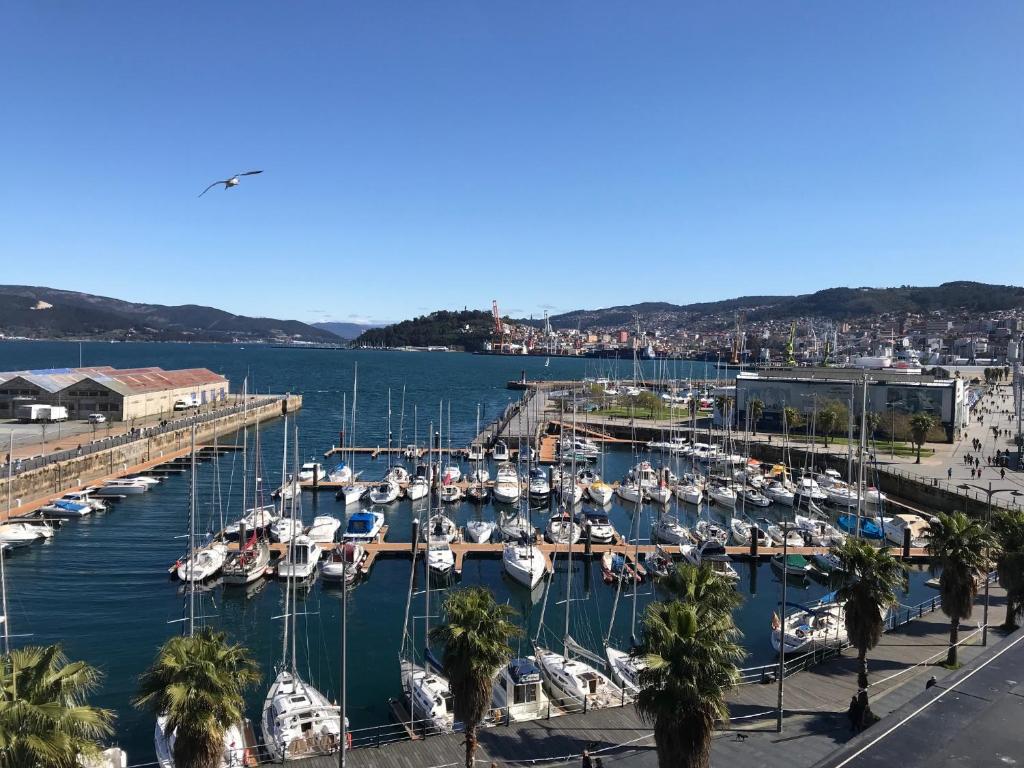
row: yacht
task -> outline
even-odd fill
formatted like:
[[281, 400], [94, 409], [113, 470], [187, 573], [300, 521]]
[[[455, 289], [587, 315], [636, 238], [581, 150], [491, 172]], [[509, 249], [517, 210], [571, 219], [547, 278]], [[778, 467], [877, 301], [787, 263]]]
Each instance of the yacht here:
[[378, 511], [360, 511], [349, 516], [345, 532], [342, 536], [342, 540], [347, 543], [366, 543], [375, 541], [380, 534], [384, 524], [384, 514]]
[[573, 522], [572, 515], [567, 511], [557, 511], [550, 518], [545, 533], [545, 538], [550, 542], [556, 544], [574, 544], [579, 541], [581, 534], [580, 526]]
[[[225, 730], [223, 740], [223, 749], [216, 764], [216, 768], [246, 768], [251, 745], [246, 745], [245, 732], [245, 724], [235, 724]], [[176, 740], [176, 729], [166, 733], [168, 719], [166, 715], [162, 715], [157, 718], [154, 734], [154, 747], [159, 768], [175, 768], [174, 747]]]
[[426, 671], [421, 667], [405, 660], [402, 664], [402, 685], [410, 700], [410, 707], [414, 721], [424, 721], [425, 725], [432, 730], [447, 733], [454, 730], [454, 703], [448, 680], [441, 675]]
[[[861, 516], [859, 519], [859, 535], [861, 538], [882, 540], [885, 536], [882, 527], [879, 522], [875, 517]], [[858, 532], [858, 517], [856, 512], [838, 515], [837, 523], [838, 527], [844, 532], [849, 535], [856, 535]]]
[[651, 533], [653, 538], [662, 543], [676, 545], [689, 544], [692, 540], [689, 530], [671, 515], [664, 514], [659, 516], [657, 520], [652, 527]]
[[803, 477], [797, 483], [794, 493], [795, 499], [794, 503], [796, 506], [803, 505], [807, 505], [808, 501], [816, 503], [825, 503], [828, 499], [827, 495], [813, 478], [807, 477]]
[[221, 570], [226, 560], [228, 551], [226, 543], [220, 542], [214, 542], [208, 546], [198, 550], [191, 556], [179, 560], [175, 565], [175, 572], [179, 580], [186, 582], [194, 581], [201, 582], [213, 577]]
[[125, 479], [108, 480], [94, 492], [96, 496], [104, 497], [111, 496], [138, 495], [149, 491], [150, 484], [137, 480], [125, 478]]
[[63, 499], [57, 499], [40, 508], [40, 511], [51, 517], [62, 518], [78, 518], [86, 516], [90, 514], [94, 511], [94, 507], [89, 503], [71, 501]]
[[543, 578], [547, 569], [546, 558], [539, 548], [528, 542], [522, 540], [515, 542], [506, 542], [503, 548], [503, 568], [510, 578], [528, 589], [533, 589]]
[[372, 487], [368, 495], [372, 504], [390, 504], [397, 500], [401, 492], [400, 486], [392, 480], [386, 480]]
[[493, 447], [491, 452], [493, 460], [496, 462], [505, 462], [509, 460], [510, 454], [507, 444], [503, 440], [498, 440]]
[[459, 482], [462, 477], [462, 472], [458, 465], [452, 464], [448, 464], [442, 469], [441, 476], [441, 480], [443, 484], [453, 484]]
[[469, 447], [467, 454], [468, 460], [474, 462], [486, 460], [486, 451], [481, 443], [472, 443]]
[[740, 577], [726, 551], [724, 544], [718, 540], [710, 539], [699, 545], [685, 545], [680, 549], [684, 559], [691, 564], [699, 566], [707, 562], [715, 572], [727, 580], [734, 582], [739, 581]]
[[573, 507], [581, 503], [583, 494], [582, 488], [576, 483], [574, 478], [570, 475], [566, 473], [563, 477], [558, 487], [558, 492], [559, 498], [565, 505]]
[[606, 544], [613, 543], [617, 537], [617, 533], [607, 514], [601, 509], [586, 509], [577, 513], [576, 520], [583, 532], [584, 538], [588, 533], [593, 543]]
[[645, 491], [659, 486], [661, 479], [658, 472], [653, 468], [650, 462], [642, 461], [634, 466], [630, 471], [628, 475], [628, 479], [636, 483]]
[[45, 530], [49, 533], [44, 533], [43, 527], [34, 525], [24, 522], [8, 522], [0, 525], [0, 543], [16, 546], [22, 546], [51, 537], [53, 533], [52, 528], [46, 524]]
[[794, 518], [794, 522], [798, 529], [808, 535], [813, 546], [839, 546], [845, 541], [846, 536], [826, 520], [814, 515], [807, 516], [796, 514]]
[[308, 579], [316, 572], [322, 552], [320, 545], [305, 535], [298, 535], [290, 542], [286, 556], [277, 564], [277, 575], [282, 578], [302, 580]]
[[533, 527], [528, 517], [518, 512], [510, 514], [502, 514], [499, 518], [498, 523], [498, 527], [503, 537], [508, 540], [517, 541], [525, 537], [530, 541], [534, 540], [535, 532]]
[[271, 524], [270, 529], [270, 534], [271, 540], [280, 543], [287, 543], [297, 536], [301, 535], [304, 529], [304, 525], [301, 519], [295, 519], [288, 517], [280, 517]]
[[270, 561], [270, 548], [265, 540], [257, 537], [255, 533], [236, 551], [232, 551], [228, 553], [222, 568], [222, 575], [225, 585], [242, 585], [249, 584], [261, 578], [266, 574]]
[[496, 526], [493, 522], [480, 519], [474, 519], [467, 522], [465, 526], [466, 537], [470, 542], [477, 543], [486, 543], [490, 541]]
[[336, 493], [336, 499], [342, 502], [346, 507], [358, 503], [367, 492], [364, 486], [348, 485], [339, 489]]
[[700, 542], [716, 541], [724, 546], [729, 540], [729, 530], [726, 528], [708, 519], [702, 519], [697, 522], [694, 528], [694, 534], [696, 539]]
[[654, 504], [667, 505], [671, 500], [673, 494], [671, 489], [667, 486], [663, 484], [658, 485], [647, 489], [647, 495]]
[[339, 462], [327, 475], [327, 480], [332, 483], [347, 484], [351, 483], [355, 478], [351, 468], [343, 462]]
[[636, 697], [640, 691], [639, 674], [647, 666], [642, 659], [635, 659], [628, 653], [609, 646], [606, 650], [606, 656], [608, 660], [608, 665], [613, 678], [623, 689], [629, 697]]
[[486, 504], [490, 497], [490, 489], [482, 483], [473, 483], [468, 486], [465, 494], [469, 501], [475, 504]]
[[801, 555], [788, 555], [784, 558], [782, 554], [777, 554], [771, 557], [771, 563], [772, 567], [788, 576], [806, 577], [815, 571], [813, 564]]
[[[733, 539], [737, 545], [746, 546], [751, 544], [754, 529], [754, 525], [750, 521], [737, 517], [730, 518], [730, 529]], [[758, 526], [757, 529], [757, 539], [759, 547], [766, 547], [773, 545], [765, 530]]]
[[606, 675], [583, 661], [568, 658], [553, 651], [538, 648], [536, 655], [537, 662], [548, 688], [550, 696], [559, 704], [582, 708], [586, 705], [587, 709], [604, 708], [622, 705], [627, 699], [623, 690], [612, 682]]
[[548, 697], [544, 691], [542, 677], [534, 659], [530, 657], [512, 659], [498, 672], [493, 685], [492, 704], [494, 708], [505, 711], [510, 720], [518, 722], [543, 718], [548, 715], [550, 703]]
[[358, 575], [358, 570], [366, 555], [365, 549], [360, 543], [350, 543], [335, 545], [330, 551], [329, 555], [321, 567], [321, 575], [324, 581], [338, 583], [343, 582], [347, 585], [353, 583]]
[[463, 492], [460, 486], [453, 484], [442, 484], [438, 492], [440, 501], [446, 503], [457, 503], [461, 501], [463, 497]]
[[311, 482], [315, 480], [320, 481], [325, 479], [326, 475], [322, 465], [318, 462], [308, 462], [301, 465], [300, 469], [297, 476], [300, 483], [305, 482]]
[[599, 479], [587, 486], [587, 494], [593, 502], [601, 506], [607, 505], [612, 499], [614, 492], [613, 488], [608, 484]]
[[708, 493], [709, 499], [718, 505], [731, 509], [735, 508], [737, 500], [737, 494], [731, 487], [717, 484], [709, 486]]
[[696, 484], [682, 483], [674, 486], [674, 492], [677, 498], [689, 504], [695, 505], [699, 505], [703, 499], [703, 491]]
[[108, 505], [100, 499], [93, 497], [93, 490], [88, 490], [66, 492], [60, 498], [60, 500], [78, 504], [87, 504], [95, 511], [105, 511]]
[[429, 483], [426, 477], [422, 476], [415, 476], [406, 488], [406, 496], [413, 501], [426, 497], [429, 493]]
[[591, 469], [586, 467], [585, 467], [578, 470], [576, 474], [576, 482], [585, 489], [589, 487], [591, 484], [600, 480], [600, 476]]
[[745, 503], [757, 507], [766, 507], [771, 504], [771, 500], [756, 489], [752, 487], [745, 487], [740, 490]]
[[642, 503], [644, 495], [644, 491], [638, 482], [627, 480], [620, 483], [615, 490], [618, 496], [624, 501], [631, 504], [637, 504]]
[[338, 751], [341, 737], [340, 707], [331, 704], [323, 694], [300, 678], [295, 671], [283, 670], [278, 675], [267, 694], [264, 704], [262, 722], [262, 735], [264, 746], [273, 761], [293, 760]]
[[446, 577], [453, 573], [455, 566], [455, 557], [448, 540], [443, 537], [437, 537], [431, 536], [428, 542], [426, 557], [427, 570], [433, 575]]
[[771, 638], [772, 647], [778, 652], [782, 642], [784, 654], [792, 654], [824, 648], [842, 648], [849, 642], [845, 624], [845, 613], [843, 605], [834, 601], [835, 592], [810, 606], [795, 605], [796, 609], [781, 620], [777, 614], [773, 612]]
[[338, 531], [341, 527], [341, 521], [330, 515], [318, 515], [313, 518], [312, 523], [306, 534], [313, 541], [321, 545], [333, 545]]
[[549, 496], [551, 489], [547, 474], [543, 469], [536, 467], [529, 470], [529, 495], [534, 498], [545, 498]]
[[588, 460], [593, 460], [600, 456], [601, 450], [599, 446], [594, 442], [588, 439], [580, 437], [573, 438], [566, 436], [561, 439], [558, 445], [559, 454], [562, 456], [574, 456]]
[[759, 527], [767, 533], [769, 538], [774, 546], [801, 547], [807, 546], [803, 532], [795, 523], [785, 522], [775, 522], [763, 517], [757, 520]]
[[277, 518], [274, 514], [277, 508], [273, 505], [266, 505], [258, 509], [247, 509], [243, 518], [227, 525], [224, 530], [224, 536], [229, 539], [236, 539], [240, 536], [243, 524], [247, 535], [254, 531], [260, 532], [268, 530]]
[[495, 483], [492, 492], [495, 502], [514, 504], [519, 501], [521, 493], [519, 474], [513, 465], [506, 463], [499, 466], [497, 470]]
[[397, 465], [390, 468], [385, 475], [384, 480], [385, 482], [389, 481], [401, 486], [408, 483], [410, 481], [411, 477], [408, 471], [401, 465]]
[[484, 484], [490, 481], [490, 474], [488, 470], [481, 466], [470, 473], [469, 478], [469, 482], [473, 484]]
[[910, 546], [914, 548], [927, 548], [929, 525], [928, 521], [915, 514], [896, 514], [890, 517], [883, 518], [883, 527], [886, 540], [902, 548], [906, 529], [910, 531]]
[[792, 507], [794, 504], [795, 496], [781, 481], [771, 481], [766, 488], [763, 489], [763, 495], [773, 502], [779, 504]]
[[457, 539], [459, 531], [455, 523], [446, 515], [442, 513], [432, 515], [427, 524], [422, 531], [422, 537], [424, 541], [431, 542], [436, 540], [450, 543]]

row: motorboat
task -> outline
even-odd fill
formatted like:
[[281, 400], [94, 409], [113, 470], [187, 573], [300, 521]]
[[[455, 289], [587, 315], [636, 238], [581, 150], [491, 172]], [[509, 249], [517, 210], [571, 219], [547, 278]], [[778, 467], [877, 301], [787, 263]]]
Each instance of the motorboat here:
[[806, 577], [812, 573], [815, 569], [812, 563], [805, 557], [801, 555], [788, 555], [784, 558], [782, 554], [772, 555], [771, 562], [772, 567], [788, 576]]
[[469, 482], [472, 484], [484, 484], [490, 482], [490, 472], [485, 467], [481, 466], [472, 471], [469, 475]]
[[738, 581], [740, 577], [733, 565], [723, 543], [717, 540], [709, 539], [698, 545], [685, 545], [680, 548], [681, 553], [685, 561], [698, 566], [707, 563], [717, 574], [730, 581]]
[[175, 565], [175, 572], [178, 579], [184, 582], [201, 582], [211, 578], [220, 572], [227, 558], [227, 544], [222, 542], [214, 542], [210, 545], [197, 550], [192, 555], [178, 561]]
[[767, 507], [771, 504], [771, 500], [755, 488], [751, 487], [743, 487], [740, 492], [746, 504], [759, 507]]
[[242, 585], [249, 584], [263, 577], [266, 573], [269, 566], [271, 553], [267, 542], [253, 533], [249, 539], [239, 550], [228, 552], [222, 570], [222, 577], [225, 585]]
[[827, 494], [823, 491], [815, 480], [809, 477], [803, 477], [797, 483], [794, 492], [794, 506], [806, 505], [808, 501], [820, 504], [827, 502], [828, 498]]
[[505, 712], [510, 720], [518, 722], [537, 719], [548, 716], [550, 701], [543, 688], [543, 683], [540, 671], [532, 657], [512, 659], [500, 669], [493, 684], [492, 707]]
[[549, 690], [549, 694], [559, 705], [590, 709], [605, 708], [622, 705], [627, 699], [625, 692], [604, 674], [592, 666], [578, 659], [568, 658], [553, 651], [537, 647], [536, 660]]
[[504, 514], [499, 517], [498, 523], [498, 527], [503, 537], [507, 540], [517, 541], [526, 536], [530, 542], [535, 538], [535, 532], [532, 524], [526, 515], [517, 512], [512, 514]]
[[830, 575], [836, 572], [845, 572], [843, 564], [839, 557], [830, 552], [821, 552], [811, 555], [811, 559], [817, 569], [823, 574]]
[[438, 513], [430, 517], [427, 525], [422, 530], [422, 537], [424, 541], [429, 542], [437, 540], [449, 543], [457, 539], [459, 533], [459, 529], [453, 520], [443, 513]]
[[558, 487], [558, 495], [563, 504], [570, 506], [575, 506], [581, 503], [583, 494], [583, 489], [577, 484], [572, 476], [567, 474], [562, 479]]
[[302, 580], [308, 579], [316, 572], [322, 552], [320, 545], [304, 534], [295, 537], [289, 544], [286, 555], [277, 565], [277, 575], [282, 578]]
[[473, 504], [485, 504], [489, 500], [491, 493], [489, 488], [482, 483], [473, 483], [468, 486], [466, 490], [466, 496]]
[[506, 463], [499, 466], [497, 470], [495, 483], [492, 490], [493, 498], [497, 502], [513, 504], [519, 501], [521, 493], [520, 482], [518, 472], [513, 465]]
[[144, 474], [134, 474], [132, 475], [127, 475], [122, 479], [126, 481], [133, 482], [142, 483], [151, 488], [162, 483], [162, 479], [152, 475]]
[[579, 469], [576, 473], [576, 482], [585, 489], [589, 487], [591, 484], [600, 480], [600, 476], [591, 469], [587, 467]]
[[863, 516], [859, 517], [859, 527], [858, 524], [858, 515], [855, 513], [840, 514], [837, 520], [837, 524], [840, 529], [849, 535], [858, 535], [862, 538], [881, 540], [885, 537], [882, 527], [876, 518]]
[[429, 493], [429, 482], [425, 476], [415, 476], [406, 487], [406, 495], [412, 502], [426, 497]]
[[334, 546], [330, 551], [328, 556], [321, 566], [321, 576], [325, 582], [339, 583], [343, 582], [347, 585], [353, 583], [358, 576], [358, 570], [366, 555], [365, 547], [358, 543], [349, 542]]
[[444, 503], [457, 503], [461, 501], [463, 497], [463, 492], [460, 486], [453, 484], [444, 484], [439, 487], [438, 493], [440, 501]]
[[746, 469], [737, 470], [733, 472], [733, 479], [741, 485], [749, 486], [762, 491], [765, 486], [764, 474], [756, 471], [752, 471], [749, 467]]
[[803, 532], [795, 523], [783, 522], [774, 522], [766, 518], [759, 518], [757, 521], [760, 528], [766, 531], [773, 546], [802, 547], [807, 545]]
[[610, 585], [621, 579], [624, 583], [638, 583], [642, 581], [643, 577], [634, 563], [623, 554], [607, 550], [600, 556], [604, 582]]
[[151, 484], [138, 480], [125, 478], [105, 481], [94, 493], [98, 497], [111, 497], [143, 494], [149, 490]]
[[545, 538], [550, 542], [556, 544], [574, 544], [579, 541], [581, 534], [580, 526], [574, 522], [571, 514], [567, 511], [556, 511], [549, 519], [545, 532]]
[[710, 486], [708, 490], [708, 496], [711, 501], [718, 505], [731, 509], [735, 508], [737, 500], [737, 494], [730, 486], [714, 484]]
[[409, 461], [415, 461], [421, 456], [421, 450], [416, 444], [407, 444], [403, 452], [403, 458]]
[[462, 477], [462, 473], [460, 467], [454, 464], [449, 464], [442, 468], [441, 475], [441, 482], [444, 484], [453, 484], [459, 482]]
[[577, 513], [576, 520], [585, 538], [588, 534], [592, 543], [603, 544], [613, 543], [617, 537], [617, 533], [607, 514], [601, 509], [584, 509]]
[[507, 444], [503, 440], [498, 440], [493, 447], [491, 451], [492, 457], [495, 462], [505, 462], [509, 460], [510, 454]]
[[301, 486], [298, 481], [289, 478], [289, 480], [280, 486], [272, 495], [272, 497], [282, 499], [287, 501], [292, 499], [301, 492]]
[[313, 518], [312, 523], [306, 534], [313, 541], [321, 545], [333, 545], [338, 531], [341, 527], [341, 521], [330, 515], [318, 515]]
[[325, 696], [312, 686], [304, 682], [294, 670], [282, 670], [274, 681], [265, 699], [261, 724], [264, 747], [273, 761], [292, 760], [337, 752], [341, 744], [341, 716], [339, 707], [331, 704]]
[[[738, 517], [732, 517], [730, 520], [730, 531], [736, 544], [742, 546], [747, 546], [751, 544], [755, 525], [749, 521]], [[767, 547], [772, 545], [771, 541], [768, 536], [765, 530], [757, 526], [757, 539], [759, 547]]]
[[870, 485], [864, 492], [864, 500], [865, 508], [869, 511], [878, 511], [882, 506], [888, 497], [878, 489]]
[[696, 539], [700, 542], [716, 541], [724, 546], [728, 542], [729, 536], [729, 530], [725, 527], [714, 522], [708, 519], [703, 519], [698, 521], [694, 527], [693, 532]]
[[703, 501], [703, 491], [697, 485], [686, 483], [681, 483], [674, 486], [673, 491], [677, 498], [689, 504], [698, 505]]
[[534, 498], [545, 498], [549, 496], [551, 489], [547, 473], [539, 467], [534, 467], [529, 472], [528, 481], [529, 495]]
[[78, 504], [88, 504], [95, 511], [106, 511], [107, 505], [103, 500], [93, 497], [93, 491], [89, 490], [83, 490], [81, 491], [72, 491], [64, 493], [59, 500], [65, 501]]
[[787, 602], [787, 606], [795, 609], [780, 620], [778, 614], [773, 612], [771, 638], [772, 646], [777, 653], [781, 646], [784, 654], [792, 654], [825, 648], [842, 648], [849, 642], [845, 624], [845, 611], [843, 605], [835, 601], [835, 593], [831, 593], [818, 602], [808, 606]]
[[635, 465], [628, 473], [628, 479], [638, 484], [642, 489], [646, 490], [657, 487], [661, 483], [662, 479], [658, 471], [654, 469], [649, 461], [642, 461]]
[[558, 450], [560, 457], [573, 456], [587, 460], [593, 460], [600, 456], [601, 450], [599, 446], [594, 442], [588, 439], [580, 437], [570, 437], [566, 436], [561, 439], [558, 445]]
[[647, 666], [642, 659], [634, 658], [627, 652], [608, 646], [606, 650], [606, 656], [608, 660], [608, 666], [614, 681], [621, 686], [630, 698], [637, 696], [640, 690], [639, 677], [640, 672]]
[[351, 467], [343, 462], [339, 462], [333, 469], [328, 472], [326, 479], [331, 483], [350, 484], [355, 478]]
[[389, 481], [401, 486], [410, 482], [411, 477], [408, 471], [402, 465], [394, 465], [386, 473], [384, 477], [384, 481]]
[[288, 517], [280, 517], [271, 524], [270, 529], [270, 536], [272, 541], [282, 543], [286, 543], [303, 533], [304, 528], [304, 524], [301, 519], [295, 519]]
[[224, 529], [224, 536], [229, 539], [236, 539], [240, 536], [243, 526], [247, 534], [254, 531], [259, 532], [267, 531], [277, 519], [275, 513], [277, 508], [273, 505], [265, 505], [257, 509], [248, 509], [243, 517], [239, 520], [229, 524]]
[[538, 547], [527, 541], [523, 541], [525, 535], [520, 541], [508, 541], [503, 548], [503, 568], [510, 578], [528, 589], [533, 589], [543, 578], [547, 569], [546, 557]]
[[823, 489], [828, 498], [828, 502], [835, 506], [845, 509], [855, 508], [859, 502], [859, 497], [855, 490], [845, 483], [846, 482], [838, 481]]
[[476, 519], [467, 521], [465, 528], [466, 536], [469, 541], [475, 543], [485, 543], [489, 542], [496, 527], [495, 522], [479, 519]]
[[781, 481], [772, 481], [762, 491], [763, 495], [773, 502], [779, 504], [792, 507], [794, 505], [795, 497], [794, 493], [787, 488]]
[[816, 516], [795, 514], [794, 522], [799, 530], [807, 534], [810, 538], [811, 544], [815, 546], [839, 546], [845, 541], [846, 537], [843, 533], [826, 520]]
[[47, 536], [42, 526], [38, 526], [23, 522], [9, 522], [0, 525], [0, 543], [9, 544], [16, 547], [25, 545], [48, 538], [53, 535], [52, 529], [47, 524], [44, 529], [49, 532]]
[[40, 511], [52, 517], [61, 518], [77, 518], [84, 517], [90, 514], [95, 510], [91, 503], [69, 501], [62, 499], [57, 499], [40, 508]]
[[[223, 737], [223, 748], [215, 768], [246, 768], [250, 750], [255, 745], [247, 745], [245, 735], [248, 721], [243, 724], [235, 724], [225, 729]], [[157, 718], [154, 734], [154, 748], [159, 768], [175, 768], [174, 752], [177, 730], [167, 731], [168, 716], [162, 715]], [[80, 762], [84, 766], [90, 763]]]
[[382, 512], [372, 510], [356, 512], [349, 516], [345, 531], [342, 536], [342, 540], [347, 543], [367, 543], [376, 540], [380, 534], [384, 524], [384, 516]]
[[431, 537], [428, 543], [426, 557], [426, 562], [429, 573], [433, 575], [447, 577], [453, 573], [455, 566], [455, 556], [451, 548], [449, 541], [442, 537]]
[[320, 481], [326, 478], [326, 474], [322, 465], [318, 462], [308, 462], [301, 465], [297, 477], [300, 483], [306, 482]]
[[904, 543], [905, 531], [910, 530], [910, 546], [914, 548], [923, 548], [928, 546], [928, 540], [929, 522], [916, 514], [897, 514], [883, 518], [884, 537], [893, 544], [902, 547]]
[[471, 443], [467, 452], [467, 457], [469, 461], [474, 462], [482, 461], [486, 459], [486, 451], [483, 445], [479, 443]]
[[691, 543], [692, 539], [689, 530], [671, 515], [661, 514], [653, 525], [651, 532], [652, 538], [666, 544], [678, 545]]
[[613, 488], [602, 480], [598, 480], [588, 485], [586, 491], [587, 494], [593, 502], [601, 506], [607, 505], [611, 500], [614, 494]]
[[386, 480], [370, 488], [369, 497], [371, 503], [380, 505], [393, 503], [398, 499], [401, 492], [400, 486], [392, 480]]
[[445, 733], [451, 732], [454, 728], [454, 702], [448, 680], [442, 675], [428, 671], [417, 665], [407, 661], [402, 662], [402, 683], [403, 689], [409, 697], [410, 710], [415, 721], [422, 721], [424, 726], [434, 731]]
[[367, 492], [364, 486], [348, 485], [339, 489], [336, 493], [336, 499], [342, 502], [346, 507], [360, 502], [363, 497]]

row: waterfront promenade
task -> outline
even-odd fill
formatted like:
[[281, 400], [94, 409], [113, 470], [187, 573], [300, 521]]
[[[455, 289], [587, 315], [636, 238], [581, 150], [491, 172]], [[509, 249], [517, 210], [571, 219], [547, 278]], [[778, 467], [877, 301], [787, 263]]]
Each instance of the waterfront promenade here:
[[[811, 768], [853, 738], [845, 714], [856, 687], [856, 653], [848, 648], [842, 655], [786, 678], [784, 730], [776, 733], [777, 686], [773, 683], [742, 685], [730, 699], [731, 723], [715, 734], [712, 764], [764, 768]], [[601, 757], [605, 766], [656, 768], [657, 762], [650, 727], [643, 723], [632, 706], [481, 729], [477, 759], [481, 765], [518, 766], [579, 766], [579, 754], [584, 748]], [[912, 621], [884, 635], [878, 647], [869, 653], [872, 709], [884, 719], [865, 733], [879, 734], [889, 725], [885, 717], [924, 692], [926, 680], [934, 674], [940, 688], [955, 673], [939, 665], [946, 657], [949, 621], [939, 610]], [[463, 765], [463, 735], [452, 734], [352, 750], [346, 763], [354, 768], [436, 768]], [[960, 661], [966, 665], [985, 653], [978, 628], [982, 615], [982, 598], [979, 594], [973, 617], [961, 625]], [[995, 585], [991, 591], [990, 626], [1001, 625], [1005, 614], [1005, 593]], [[338, 764], [335, 756], [296, 761], [297, 768], [327, 768]], [[1003, 641], [1003, 632], [994, 629], [989, 631], [989, 648]]]

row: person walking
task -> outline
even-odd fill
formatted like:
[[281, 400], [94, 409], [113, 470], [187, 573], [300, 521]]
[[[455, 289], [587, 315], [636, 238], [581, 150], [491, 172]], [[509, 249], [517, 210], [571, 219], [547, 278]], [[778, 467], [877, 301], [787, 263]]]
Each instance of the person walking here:
[[581, 755], [581, 768], [593, 768], [593, 762], [589, 754], [589, 750], [584, 749]]
[[947, 476], [948, 480], [951, 480], [952, 476], [952, 469], [951, 467], [947, 469]]

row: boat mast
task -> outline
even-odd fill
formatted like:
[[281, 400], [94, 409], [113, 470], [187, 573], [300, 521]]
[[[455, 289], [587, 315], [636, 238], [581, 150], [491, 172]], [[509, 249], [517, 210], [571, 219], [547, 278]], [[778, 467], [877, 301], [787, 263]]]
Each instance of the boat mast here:
[[392, 442], [392, 417], [391, 394], [391, 387], [388, 388], [387, 403], [387, 427], [388, 433], [387, 437], [388, 441], [388, 470], [392, 469], [392, 458], [391, 454]]
[[242, 490], [241, 494], [242, 506], [242, 510], [239, 533], [239, 564], [242, 565], [242, 552], [244, 552], [246, 537], [246, 528], [245, 523], [247, 488], [247, 437], [248, 433], [247, 418], [247, 407], [248, 403], [247, 388], [247, 376], [243, 383], [243, 447]]
[[406, 384], [403, 384], [402, 391], [400, 418], [399, 438], [398, 443], [398, 448], [401, 449], [404, 447], [404, 418], [405, 410], [406, 388]]
[[[293, 677], [298, 678], [297, 667], [296, 641], [297, 631], [297, 579], [294, 574], [290, 574], [288, 585], [291, 590], [291, 665]], [[289, 544], [289, 561], [294, 564], [295, 560], [295, 546], [294, 525], [296, 518], [296, 510], [300, 497], [300, 493], [294, 493], [291, 500], [290, 516], [291, 524], [287, 530], [290, 537]], [[299, 468], [299, 443], [297, 422], [294, 426], [293, 455], [293, 470], [297, 478]], [[343, 571], [342, 587], [345, 588], [344, 581], [344, 562]]]
[[862, 394], [862, 406], [859, 447], [859, 455], [857, 494], [857, 505], [856, 509], [857, 517], [855, 525], [855, 538], [860, 538], [861, 530], [862, 499], [865, 493], [864, 462], [864, 456], [866, 448], [866, 413], [868, 378], [867, 370], [863, 373]]
[[354, 362], [353, 389], [353, 405], [351, 411], [351, 423], [349, 439], [351, 449], [350, 462], [352, 468], [353, 482], [355, 479], [355, 452], [356, 444], [355, 440], [356, 432], [356, 414], [357, 400], [358, 362]]
[[[567, 504], [564, 490], [566, 486], [565, 479], [561, 478], [558, 491], [563, 512], [563, 526], [565, 522], [565, 517], [568, 516], [568, 527], [565, 531], [567, 547], [567, 567], [566, 590], [565, 625], [563, 640], [563, 657], [568, 661], [568, 644], [570, 633], [570, 620], [572, 569], [572, 535], [573, 519], [567, 508], [573, 505], [576, 474], [576, 451], [573, 449], [570, 466], [570, 499]], [[574, 443], [576, 434], [575, 425], [575, 407], [573, 413], [572, 435]]]
[[[282, 669], [287, 664], [289, 641], [289, 624], [290, 592], [286, 581], [285, 598], [284, 627], [282, 638]], [[283, 430], [284, 434], [284, 439], [282, 455], [282, 474], [286, 474], [288, 438], [288, 417], [285, 413]], [[280, 514], [281, 518], [285, 518], [286, 514], [284, 501], [284, 494], [282, 495]], [[291, 544], [289, 539], [289, 557], [291, 553]]]
[[189, 538], [187, 575], [189, 579], [189, 607], [188, 636], [192, 636], [194, 632], [196, 583], [194, 571], [196, 554], [195, 543], [196, 482], [196, 427], [194, 419], [191, 426], [190, 481], [189, 498]]
[[[0, 545], [0, 595], [2, 595], [2, 606], [3, 614], [2, 618], [3, 630], [4, 652], [6, 656], [10, 657], [9, 634], [9, 618], [7, 600], [5, 562], [4, 547]], [[7, 467], [7, 511], [6, 520], [9, 521], [12, 508], [12, 477], [14, 441], [14, 435], [12, 430], [9, 434], [10, 438]]]

